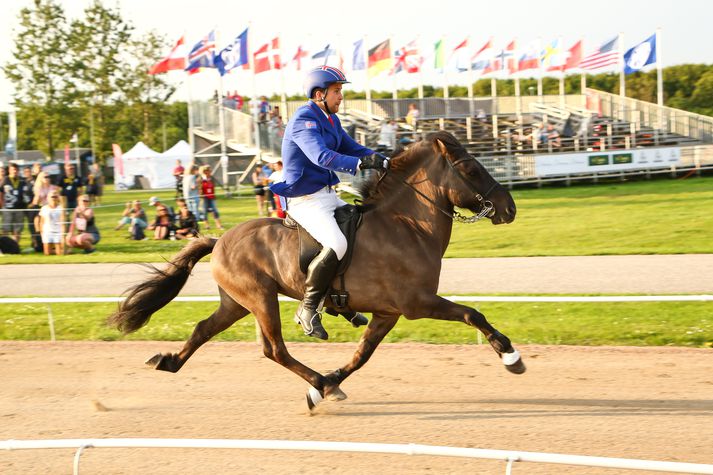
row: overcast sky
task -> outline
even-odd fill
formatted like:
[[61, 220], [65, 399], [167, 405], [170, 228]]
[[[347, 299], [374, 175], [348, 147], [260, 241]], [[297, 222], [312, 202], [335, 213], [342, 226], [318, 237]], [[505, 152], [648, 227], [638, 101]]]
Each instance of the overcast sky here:
[[[567, 0], [534, 1], [528, 0], [490, 1], [436, 0], [432, 2], [367, 0], [341, 2], [201, 0], [104, 0], [106, 6], [118, 5], [124, 17], [140, 31], [157, 30], [173, 42], [185, 32], [187, 43], [194, 43], [214, 27], [218, 27], [220, 47], [250, 24], [252, 46], [259, 45], [276, 35], [280, 36], [285, 56], [292, 57], [299, 43], [313, 51], [329, 43], [342, 44], [348, 57], [348, 45], [366, 34], [369, 47], [392, 35], [397, 48], [418, 36], [424, 48], [443, 35], [451, 48], [469, 34], [476, 49], [492, 36], [499, 49], [515, 37], [522, 45], [541, 36], [543, 42], [560, 37], [566, 46], [581, 38], [585, 40], [585, 54], [620, 32], [624, 33], [627, 48], [653, 34], [658, 26], [662, 29], [660, 57], [664, 66], [685, 63], [713, 63], [713, 1], [703, 0], [601, 0], [586, 2]], [[32, 5], [32, 0], [3, 0], [3, 13], [0, 17], [0, 65], [9, 60], [14, 36], [12, 32], [21, 8]], [[217, 74], [210, 71], [191, 77], [191, 91], [195, 97], [208, 97], [217, 86]], [[237, 89], [249, 95], [253, 89], [252, 77], [245, 73], [226, 75], [225, 86], [228, 90]], [[79, 17], [92, 0], [60, 0], [69, 19]], [[258, 76], [257, 93], [268, 93], [280, 86], [277, 74], [267, 73]], [[0, 110], [7, 110], [11, 100], [12, 86], [0, 71]], [[300, 73], [288, 73], [285, 80], [288, 92], [297, 92], [301, 84]], [[393, 80], [385, 76], [371, 83], [373, 89], [390, 90]], [[398, 75], [400, 87], [414, 87], [417, 75]], [[364, 89], [363, 72], [352, 75], [355, 89]], [[175, 97], [181, 99], [187, 96], [187, 88], [184, 81]], [[171, 73], [170, 80], [178, 84], [184, 79], [182, 73]], [[465, 73], [457, 77], [449, 77], [449, 83], [465, 83]], [[427, 75], [425, 83], [435, 83], [439, 78]]]

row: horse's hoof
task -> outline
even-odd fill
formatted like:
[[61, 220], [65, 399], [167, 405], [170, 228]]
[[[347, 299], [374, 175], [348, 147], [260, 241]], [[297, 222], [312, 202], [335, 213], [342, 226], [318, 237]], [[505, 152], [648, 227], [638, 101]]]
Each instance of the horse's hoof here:
[[506, 369], [510, 372], [514, 374], [522, 374], [527, 370], [518, 351], [515, 350], [511, 353], [502, 353], [501, 357]]
[[326, 392], [325, 397], [326, 400], [336, 402], [344, 400], [348, 397], [338, 386]]
[[306, 394], [306, 399], [308, 407], [310, 412], [314, 410], [317, 405], [323, 400], [322, 394], [318, 390], [311, 386], [310, 386]]
[[163, 355], [159, 353], [151, 357], [145, 361], [145, 364], [149, 366], [156, 367], [159, 363], [160, 361], [163, 357]]

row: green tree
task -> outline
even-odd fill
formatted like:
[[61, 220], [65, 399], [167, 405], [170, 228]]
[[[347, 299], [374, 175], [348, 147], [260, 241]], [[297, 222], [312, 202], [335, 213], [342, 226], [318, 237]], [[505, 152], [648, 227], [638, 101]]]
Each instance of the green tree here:
[[[16, 88], [15, 103], [18, 110], [18, 132], [19, 138], [18, 149], [29, 148], [38, 148], [50, 155], [58, 142], [69, 138], [68, 131], [64, 125], [69, 115], [66, 107], [67, 101], [67, 91], [71, 78], [68, 74], [69, 67], [66, 54], [68, 41], [68, 29], [63, 8], [54, 0], [34, 0], [34, 8], [23, 8], [19, 13], [20, 20], [14, 32], [14, 47], [11, 59], [2, 69]], [[27, 127], [28, 122], [32, 124], [31, 128]]]
[[[111, 150], [112, 139], [109, 132], [113, 118], [109, 114], [108, 104], [123, 99], [125, 94], [123, 77], [128, 69], [127, 53], [133, 27], [124, 21], [119, 10], [106, 8], [100, 0], [95, 0], [84, 10], [84, 18], [74, 20], [71, 24], [68, 46], [72, 60], [72, 74], [74, 78], [69, 96], [73, 105], [81, 107], [84, 111], [82, 133], [80, 133], [80, 145], [90, 145], [98, 151], [106, 151]], [[88, 125], [94, 124], [93, 132]]]

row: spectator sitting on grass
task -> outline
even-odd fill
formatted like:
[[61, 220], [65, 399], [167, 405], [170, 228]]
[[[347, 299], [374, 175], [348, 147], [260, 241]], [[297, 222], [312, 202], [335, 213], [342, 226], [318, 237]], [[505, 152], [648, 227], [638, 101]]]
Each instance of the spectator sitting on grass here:
[[157, 205], [156, 209], [157, 213], [156, 217], [153, 223], [146, 228], [154, 231], [154, 239], [159, 240], [168, 239], [170, 232], [173, 227], [173, 217], [169, 214], [168, 209], [165, 205]]
[[176, 216], [174, 227], [176, 228], [175, 235], [177, 239], [191, 239], [197, 236], [199, 232], [199, 225], [196, 217], [188, 208], [186, 201], [182, 199], [175, 200], [179, 210]]
[[71, 248], [76, 248], [81, 249], [87, 254], [94, 252], [97, 249], [93, 246], [99, 242], [100, 238], [99, 231], [95, 224], [95, 218], [93, 210], [90, 207], [90, 198], [88, 194], [84, 194], [79, 197], [77, 205], [72, 214], [70, 221], [70, 227], [66, 239], [66, 244]]
[[153, 196], [151, 197], [150, 197], [148, 202], [149, 206], [151, 206], [156, 207], [157, 211], [157, 215], [158, 214], [158, 210], [161, 206], [165, 207], [172, 222], [174, 220], [175, 214], [174, 209], [170, 206], [166, 205], [161, 202], [157, 196]]
[[146, 215], [139, 200], [135, 200], [132, 202], [128, 202], [123, 212], [118, 224], [115, 228], [115, 230], [119, 230], [125, 225], [129, 225], [130, 238], [136, 240], [140, 240], [144, 239], [144, 230], [148, 225]]

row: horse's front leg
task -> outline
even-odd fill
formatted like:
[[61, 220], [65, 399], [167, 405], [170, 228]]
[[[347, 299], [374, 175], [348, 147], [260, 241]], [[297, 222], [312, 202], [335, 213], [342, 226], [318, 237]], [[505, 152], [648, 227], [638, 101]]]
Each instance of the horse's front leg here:
[[516, 374], [521, 374], [525, 372], [526, 368], [518, 352], [513, 347], [508, 337], [496, 330], [486, 319], [484, 315], [472, 308], [452, 302], [436, 295], [428, 295], [420, 298], [412, 299], [408, 309], [404, 309], [404, 316], [408, 319], [430, 318], [440, 320], [463, 322], [480, 330], [500, 357], [507, 370]]
[[395, 325], [400, 315], [373, 314], [372, 318], [360, 340], [357, 348], [350, 362], [344, 366], [324, 376], [325, 382], [325, 397], [334, 392], [341, 393], [339, 386], [346, 378], [359, 369], [367, 362], [383, 339]]

